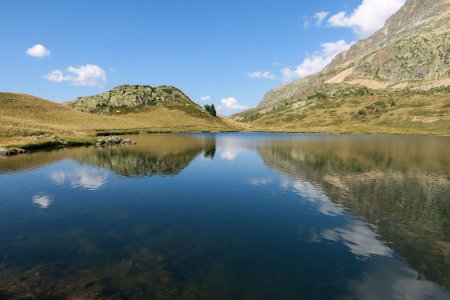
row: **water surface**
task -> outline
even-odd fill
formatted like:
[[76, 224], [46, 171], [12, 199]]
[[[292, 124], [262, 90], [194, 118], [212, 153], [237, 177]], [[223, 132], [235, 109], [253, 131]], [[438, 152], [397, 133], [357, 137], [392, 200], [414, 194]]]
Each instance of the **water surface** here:
[[352, 136], [273, 134], [197, 134], [193, 135], [145, 135], [132, 137], [138, 144], [134, 146], [103, 148], [88, 147], [41, 152], [0, 160], [0, 299], [229, 299], [450, 299], [450, 139], [443, 137]]

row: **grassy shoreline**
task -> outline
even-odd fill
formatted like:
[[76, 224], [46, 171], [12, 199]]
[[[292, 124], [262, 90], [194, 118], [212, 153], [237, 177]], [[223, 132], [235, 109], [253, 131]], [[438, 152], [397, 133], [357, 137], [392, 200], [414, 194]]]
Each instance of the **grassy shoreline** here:
[[40, 137], [38, 136], [26, 137], [20, 136], [11, 138], [6, 143], [0, 140], [0, 147], [5, 148], [18, 148], [30, 151], [34, 151], [48, 149], [55, 149], [65, 147], [90, 146], [95, 145], [99, 137], [115, 135], [119, 136], [128, 135], [153, 134], [166, 133], [164, 134], [197, 133], [231, 133], [235, 132], [250, 133], [279, 133], [302, 134], [324, 134], [347, 135], [407, 135], [430, 136], [436, 136], [449, 137], [450, 133], [430, 132], [412, 130], [408, 131], [404, 130], [402, 131], [397, 128], [373, 128], [367, 127], [348, 129], [350, 128], [341, 128], [316, 127], [312, 128], [303, 128], [302, 130], [286, 129], [285, 130], [248, 128], [243, 130], [138, 130], [134, 129], [126, 130], [98, 131], [91, 135], [77, 136], [65, 135], [49, 137], [45, 136]]
[[[78, 111], [62, 104], [23, 94], [0, 93], [0, 147], [14, 147], [28, 150], [49, 149], [62, 147], [94, 145], [100, 136], [163, 133], [251, 132], [301, 133], [338, 134], [369, 134], [450, 136], [450, 94], [445, 91], [433, 94], [399, 96], [394, 106], [380, 106], [379, 110], [368, 111], [364, 118], [355, 118], [354, 112], [371, 104], [375, 107], [383, 95], [358, 97], [349, 97], [344, 99], [331, 97], [321, 106], [304, 112], [284, 107], [254, 120], [248, 119], [240, 122], [224, 117], [213, 117], [208, 114], [195, 116], [179, 109], [172, 109], [161, 106], [152, 107], [139, 112], [106, 116]], [[330, 108], [333, 103], [337, 104]], [[383, 103], [387, 103], [385, 98]]]
[[169, 134], [192, 133], [220, 133], [241, 132], [237, 130], [224, 130], [220, 131], [202, 130], [187, 131], [179, 130], [119, 130], [115, 131], [100, 131], [93, 135], [81, 136], [58, 136], [50, 137], [42, 136], [44, 137], [35, 136], [29, 137], [21, 136], [8, 138], [8, 142], [5, 142], [0, 139], [0, 148], [18, 148], [30, 151], [48, 149], [53, 149], [66, 147], [87, 146], [95, 145], [100, 137], [115, 136], [149, 134], [157, 134], [164, 133]]

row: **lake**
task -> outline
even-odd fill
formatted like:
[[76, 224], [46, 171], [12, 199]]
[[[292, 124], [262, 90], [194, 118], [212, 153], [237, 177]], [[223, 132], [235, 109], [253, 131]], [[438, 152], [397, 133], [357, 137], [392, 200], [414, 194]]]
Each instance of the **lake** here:
[[0, 299], [450, 299], [450, 137], [224, 133], [220, 134], [162, 134], [130, 136], [138, 145], [106, 148], [86, 147], [37, 152], [0, 160]]

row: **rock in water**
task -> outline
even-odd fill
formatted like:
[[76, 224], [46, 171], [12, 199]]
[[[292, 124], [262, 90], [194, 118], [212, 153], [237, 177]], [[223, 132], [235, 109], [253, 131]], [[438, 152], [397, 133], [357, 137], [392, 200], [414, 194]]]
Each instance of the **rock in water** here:
[[25, 153], [26, 151], [26, 150], [18, 148], [0, 148], [0, 156], [7, 157], [16, 155]]
[[115, 136], [106, 136], [108, 137], [103, 137], [98, 139], [96, 145], [96, 146], [103, 147], [115, 145], [132, 145], [137, 144], [128, 139], [123, 139], [119, 137]]

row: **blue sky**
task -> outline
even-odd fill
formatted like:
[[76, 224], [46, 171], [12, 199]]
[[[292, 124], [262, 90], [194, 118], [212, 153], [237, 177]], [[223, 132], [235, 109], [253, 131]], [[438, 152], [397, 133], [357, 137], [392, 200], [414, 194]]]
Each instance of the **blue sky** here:
[[213, 103], [220, 108], [223, 114], [230, 114], [246, 107], [255, 107], [268, 90], [285, 82], [299, 78], [319, 70], [338, 52], [346, 48], [354, 41], [367, 36], [382, 25], [386, 19], [403, 4], [405, 0], [253, 0], [219, 0], [209, 1], [197, 0], [135, 1], [38, 1], [2, 0], [0, 4], [2, 15], [0, 34], [2, 44], [0, 48], [0, 91], [27, 93], [59, 102], [71, 100], [79, 96], [91, 95], [106, 91], [119, 84], [173, 85], [179, 87], [198, 103]]

